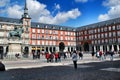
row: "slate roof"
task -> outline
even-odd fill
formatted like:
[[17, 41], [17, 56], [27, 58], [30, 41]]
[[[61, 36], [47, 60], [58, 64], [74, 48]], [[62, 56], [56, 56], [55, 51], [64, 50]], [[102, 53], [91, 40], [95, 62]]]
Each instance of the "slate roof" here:
[[111, 25], [112, 24], [120, 24], [120, 17], [118, 18], [117, 18], [109, 20], [96, 23], [84, 26], [79, 27], [75, 30], [77, 31], [81, 30], [90, 29], [98, 27], [102, 27]]

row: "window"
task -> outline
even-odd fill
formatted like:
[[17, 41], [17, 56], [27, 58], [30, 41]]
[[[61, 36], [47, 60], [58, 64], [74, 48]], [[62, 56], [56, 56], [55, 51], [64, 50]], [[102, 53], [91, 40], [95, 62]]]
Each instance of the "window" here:
[[111, 26], [109, 26], [109, 31], [111, 31]]
[[35, 33], [36, 32], [35, 29], [32, 29], [32, 33]]
[[112, 29], [115, 30], [115, 26], [112, 26]]
[[38, 34], [38, 39], [40, 39], [40, 34]]
[[107, 38], [107, 33], [105, 33], [105, 37]]
[[48, 41], [46, 41], [46, 45], [48, 45]]
[[42, 39], [44, 39], [44, 35], [42, 35]]
[[37, 44], [40, 45], [40, 41], [39, 40]]
[[104, 34], [101, 34], [101, 37], [104, 38]]
[[117, 25], [117, 29], [119, 30], [120, 29], [120, 25]]
[[63, 39], [62, 35], [60, 38], [62, 39], [59, 40], [63, 40]]
[[42, 33], [44, 33], [44, 30], [42, 28]]
[[46, 30], [46, 34], [48, 34], [48, 30]]
[[118, 30], [117, 35], [120, 36], [120, 31], [119, 32]]
[[118, 38], [118, 42], [120, 42], [120, 38]]
[[32, 38], [35, 39], [36, 37], [36, 35], [34, 34], [32, 34]]
[[40, 29], [38, 29], [38, 33], [40, 33]]
[[103, 32], [103, 28], [101, 28], [101, 32]]
[[109, 37], [113, 36], [112, 35], [111, 31], [110, 33], [109, 31]]
[[100, 30], [98, 27], [98, 32], [99, 34]]
[[116, 36], [116, 32], [113, 32], [113, 36]]
[[107, 27], [104, 27], [104, 31], [107, 31]]
[[100, 34], [98, 34], [98, 38], [100, 38]]

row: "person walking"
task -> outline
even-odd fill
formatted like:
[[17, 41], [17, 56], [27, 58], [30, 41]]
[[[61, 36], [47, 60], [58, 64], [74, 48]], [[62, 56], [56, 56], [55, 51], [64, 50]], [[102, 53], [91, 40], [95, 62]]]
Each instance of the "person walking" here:
[[77, 63], [78, 57], [76, 51], [74, 49], [72, 56], [73, 63], [74, 65], [74, 69], [77, 69]]

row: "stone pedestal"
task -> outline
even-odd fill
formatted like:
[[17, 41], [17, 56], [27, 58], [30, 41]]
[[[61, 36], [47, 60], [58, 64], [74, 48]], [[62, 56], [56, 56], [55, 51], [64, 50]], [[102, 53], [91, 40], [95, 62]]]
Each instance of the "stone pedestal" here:
[[21, 41], [9, 41], [9, 42], [8, 55], [14, 55], [19, 53], [21, 55], [22, 52]]

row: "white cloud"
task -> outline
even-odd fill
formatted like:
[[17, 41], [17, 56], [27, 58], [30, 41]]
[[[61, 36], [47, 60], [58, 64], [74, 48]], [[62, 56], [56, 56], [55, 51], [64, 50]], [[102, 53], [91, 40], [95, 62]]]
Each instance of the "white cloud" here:
[[21, 16], [23, 13], [22, 7], [18, 5], [13, 5], [15, 6], [12, 6], [7, 9], [7, 13], [9, 17], [17, 18], [21, 18]]
[[48, 15], [50, 16], [44, 16], [40, 17], [39, 21], [44, 23], [57, 24], [63, 23], [70, 19], [75, 19], [82, 14], [80, 12], [77, 7], [76, 9], [75, 9], [70, 10], [72, 11], [64, 12], [59, 12], [55, 17]]
[[89, 0], [75, 0], [75, 2], [80, 2], [84, 3], [88, 1]]
[[[28, 11], [30, 15], [30, 17], [31, 17], [33, 21], [37, 21], [38, 23], [38, 21], [44, 23], [54, 24], [58, 24], [63, 23], [70, 19], [76, 19], [79, 15], [80, 17], [81, 13], [78, 9], [79, 8], [76, 8], [66, 12], [60, 12], [60, 11], [55, 14], [57, 15], [53, 16], [52, 13], [53, 12], [51, 12], [47, 9], [47, 5], [41, 3], [36, 0], [27, 0]], [[8, 7], [7, 12], [8, 16], [10, 17], [17, 18], [21, 18], [22, 14], [24, 13], [23, 8], [24, 10], [24, 7], [16, 4], [12, 6], [10, 6]], [[55, 7], [55, 9], [60, 9], [60, 5], [58, 4], [56, 4]]]
[[8, 3], [9, 5], [10, 0], [0, 0], [0, 7], [5, 7]]
[[60, 5], [59, 4], [55, 4], [55, 9], [59, 10], [60, 9]]
[[98, 18], [98, 20], [102, 21], [114, 18], [120, 17], [120, 0], [107, 0], [103, 2], [103, 5], [107, 7], [109, 8], [107, 9], [109, 9], [107, 13], [103, 14], [100, 14]]

